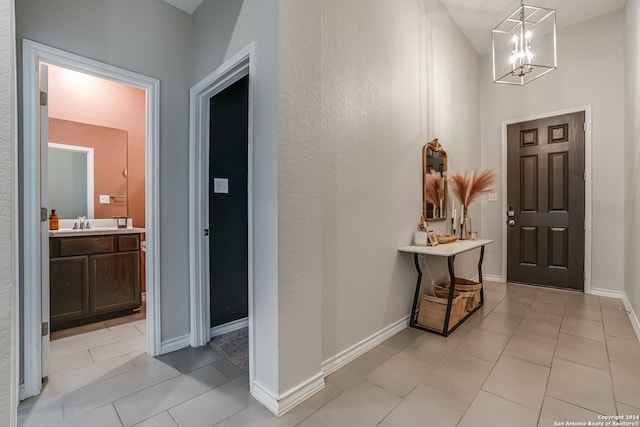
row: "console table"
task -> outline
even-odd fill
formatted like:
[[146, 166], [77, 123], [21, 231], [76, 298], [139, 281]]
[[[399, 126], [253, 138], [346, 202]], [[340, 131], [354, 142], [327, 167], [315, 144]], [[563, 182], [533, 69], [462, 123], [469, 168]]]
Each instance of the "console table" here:
[[[409, 246], [398, 248], [400, 252], [413, 253], [415, 266], [418, 274], [410, 318], [410, 326], [419, 329], [438, 334], [446, 337], [483, 305], [484, 299], [484, 285], [480, 291], [480, 301], [477, 307], [463, 318], [459, 322], [455, 327], [450, 330], [448, 329], [455, 288], [454, 262], [457, 255], [480, 247], [480, 254], [478, 264], [478, 277], [479, 283], [483, 284], [482, 273], [482, 266], [485, 246], [493, 242], [493, 240], [459, 240], [454, 242], [435, 246]], [[422, 273], [419, 262], [419, 255], [429, 255], [434, 256], [447, 257], [448, 269], [450, 277], [451, 283], [449, 290], [447, 308], [442, 331], [435, 330], [423, 327], [417, 323], [417, 307], [420, 295]]]

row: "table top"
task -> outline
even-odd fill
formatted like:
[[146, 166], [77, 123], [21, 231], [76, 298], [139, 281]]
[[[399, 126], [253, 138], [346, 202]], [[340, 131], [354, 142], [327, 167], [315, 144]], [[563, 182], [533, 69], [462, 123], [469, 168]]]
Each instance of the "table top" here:
[[477, 248], [482, 247], [493, 242], [493, 240], [483, 239], [479, 239], [477, 240], [458, 240], [454, 242], [445, 244], [440, 244], [436, 246], [407, 246], [399, 248], [398, 251], [403, 252], [439, 256], [452, 256]]

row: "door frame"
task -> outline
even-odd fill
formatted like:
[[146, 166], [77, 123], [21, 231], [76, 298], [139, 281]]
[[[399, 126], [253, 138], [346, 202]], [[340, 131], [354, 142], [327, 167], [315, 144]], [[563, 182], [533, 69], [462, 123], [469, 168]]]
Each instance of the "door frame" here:
[[502, 121], [502, 211], [500, 218], [505, 219], [502, 223], [502, 276], [505, 282], [507, 282], [507, 255], [508, 251], [507, 242], [507, 233], [508, 227], [506, 221], [506, 213], [508, 209], [507, 190], [507, 173], [508, 167], [507, 150], [508, 146], [507, 137], [507, 127], [512, 124], [554, 117], [560, 115], [581, 112], [585, 112], [585, 141], [584, 145], [585, 155], [585, 215], [584, 270], [585, 274], [584, 283], [584, 293], [591, 294], [591, 287], [592, 265], [591, 261], [592, 253], [591, 249], [592, 235], [592, 125], [592, 116], [591, 105], [586, 105], [577, 107]]
[[24, 382], [20, 389], [20, 400], [39, 394], [41, 386], [41, 366], [40, 351], [26, 351], [26, 349], [40, 349], [41, 324], [42, 320], [40, 312], [41, 290], [40, 276], [43, 267], [48, 269], [48, 261], [40, 258], [40, 187], [39, 183], [40, 167], [39, 130], [38, 79], [39, 75], [38, 66], [40, 61], [138, 88], [146, 91], [146, 180], [145, 184], [146, 200], [146, 232], [147, 250], [146, 254], [147, 352], [152, 356], [160, 354], [161, 347], [159, 249], [159, 123], [160, 81], [156, 79], [32, 41], [24, 39], [22, 52], [23, 70], [23, 194], [23, 264], [24, 314], [24, 343], [23, 352], [24, 362]]
[[210, 316], [210, 288], [209, 241], [203, 230], [209, 229], [209, 164], [209, 120], [210, 98], [248, 74], [249, 76], [247, 170], [248, 285], [249, 378], [250, 390], [253, 390], [255, 351], [254, 322], [255, 318], [254, 303], [254, 224], [253, 197], [253, 136], [255, 61], [255, 46], [253, 41], [190, 89], [189, 189], [189, 238], [191, 330], [190, 337], [190, 346], [197, 347], [205, 345], [211, 339]]

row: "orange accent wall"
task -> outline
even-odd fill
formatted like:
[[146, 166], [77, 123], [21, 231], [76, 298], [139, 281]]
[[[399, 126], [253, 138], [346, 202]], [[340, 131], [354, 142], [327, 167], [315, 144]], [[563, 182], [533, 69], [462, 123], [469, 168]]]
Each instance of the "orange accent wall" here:
[[[128, 180], [122, 173], [127, 164], [127, 132], [123, 130], [91, 125], [59, 119], [49, 118], [49, 141], [68, 145], [89, 147], [94, 149], [94, 218], [111, 218], [115, 216], [127, 216], [126, 200], [118, 199], [110, 200], [110, 204], [99, 204], [99, 194], [110, 194], [123, 195], [127, 193], [127, 186]], [[48, 168], [56, 168], [51, 163]]]
[[[127, 181], [128, 209], [127, 216], [131, 217], [135, 227], [146, 227], [145, 220], [145, 155], [146, 121], [146, 92], [140, 89], [55, 66], [49, 64], [49, 94], [50, 142], [66, 143], [51, 139], [53, 133], [51, 124], [53, 119], [105, 128], [122, 129], [128, 137], [128, 177]], [[101, 194], [96, 186], [95, 191], [96, 198]], [[120, 194], [110, 190], [104, 194]], [[109, 206], [97, 204], [95, 208]], [[114, 216], [105, 214], [104, 218]], [[96, 217], [100, 216], [96, 209]]]

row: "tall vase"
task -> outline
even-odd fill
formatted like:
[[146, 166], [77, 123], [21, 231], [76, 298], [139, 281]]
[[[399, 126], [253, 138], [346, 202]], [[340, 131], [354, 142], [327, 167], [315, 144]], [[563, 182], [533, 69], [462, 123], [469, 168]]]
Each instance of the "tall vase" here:
[[468, 214], [468, 212], [464, 205], [462, 207], [462, 211], [460, 219], [460, 223], [459, 238], [461, 240], [466, 240], [471, 238], [472, 230], [471, 220]]

